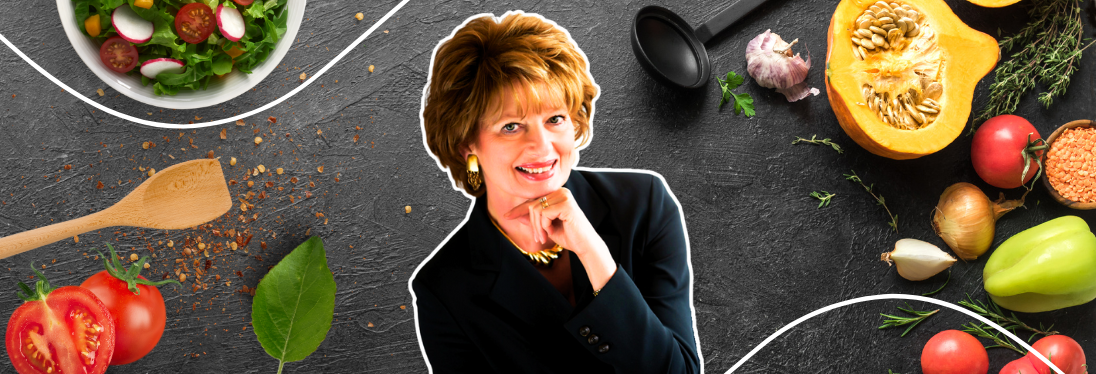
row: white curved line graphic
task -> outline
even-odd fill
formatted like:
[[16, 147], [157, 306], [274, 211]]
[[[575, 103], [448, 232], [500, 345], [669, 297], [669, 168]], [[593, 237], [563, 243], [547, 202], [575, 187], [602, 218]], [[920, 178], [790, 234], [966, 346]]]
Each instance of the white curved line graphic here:
[[152, 121], [135, 117], [113, 110], [79, 94], [46, 71], [18, 49], [0, 33], [0, 39], [4, 44], [30, 65], [47, 78], [75, 97], [107, 113], [126, 120], [148, 126], [163, 128], [180, 129], [200, 128], [228, 123], [254, 115], [271, 108], [298, 93], [320, 77], [335, 64], [367, 38], [375, 30], [406, 4], [411, 0], [402, 0], [397, 6], [392, 9], [332, 60], [324, 66], [314, 75], [308, 79], [302, 84], [276, 100], [263, 106], [248, 112], [228, 118], [213, 121], [191, 124], [175, 124]]
[[836, 303], [819, 309], [795, 320], [782, 328], [767, 338], [740, 360], [726, 373], [730, 374], [743, 365], [754, 355], [770, 342], [797, 325], [811, 318], [831, 310], [861, 302], [892, 299], [920, 301], [935, 304], [961, 312], [984, 323], [1001, 332], [1030, 352], [1045, 363], [1058, 374], [1065, 374], [1045, 357], [1034, 349], [1023, 340], [991, 321], [963, 307], [944, 301], [923, 296], [902, 294], [882, 294], [856, 298]]

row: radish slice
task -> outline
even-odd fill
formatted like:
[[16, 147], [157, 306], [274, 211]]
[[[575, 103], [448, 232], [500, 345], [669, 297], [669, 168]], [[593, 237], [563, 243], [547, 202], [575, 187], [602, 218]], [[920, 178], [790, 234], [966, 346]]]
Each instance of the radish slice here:
[[138, 44], [147, 42], [151, 40], [154, 30], [154, 26], [153, 22], [145, 20], [138, 15], [128, 6], [120, 6], [113, 11], [111, 22], [115, 29], [122, 38], [134, 44]]
[[217, 24], [221, 34], [231, 41], [239, 41], [245, 34], [246, 30], [242, 16], [237, 9], [224, 7], [221, 3], [216, 11]]
[[141, 74], [151, 79], [155, 79], [160, 73], [168, 73], [177, 74], [185, 72], [185, 64], [181, 61], [169, 58], [158, 58], [149, 60], [143, 63], [140, 69]]

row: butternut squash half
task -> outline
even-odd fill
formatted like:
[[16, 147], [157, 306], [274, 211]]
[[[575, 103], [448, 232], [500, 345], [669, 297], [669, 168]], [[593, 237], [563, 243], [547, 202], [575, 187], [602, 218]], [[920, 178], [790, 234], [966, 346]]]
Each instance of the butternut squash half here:
[[826, 87], [829, 101], [843, 130], [857, 143], [874, 154], [894, 159], [911, 159], [934, 153], [946, 147], [962, 132], [970, 115], [974, 89], [978, 81], [994, 68], [999, 59], [999, 48], [995, 39], [964, 24], [943, 0], [912, 0], [888, 2], [869, 0], [842, 0], [833, 15], [829, 29], [826, 71]]

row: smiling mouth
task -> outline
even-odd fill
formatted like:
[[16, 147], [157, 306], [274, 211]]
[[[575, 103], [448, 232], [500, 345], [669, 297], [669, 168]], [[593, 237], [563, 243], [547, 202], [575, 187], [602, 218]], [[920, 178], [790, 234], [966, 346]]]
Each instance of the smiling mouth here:
[[541, 174], [552, 170], [554, 166], [556, 161], [552, 161], [551, 163], [546, 166], [534, 168], [531, 168], [519, 166], [516, 167], [519, 171], [530, 174]]

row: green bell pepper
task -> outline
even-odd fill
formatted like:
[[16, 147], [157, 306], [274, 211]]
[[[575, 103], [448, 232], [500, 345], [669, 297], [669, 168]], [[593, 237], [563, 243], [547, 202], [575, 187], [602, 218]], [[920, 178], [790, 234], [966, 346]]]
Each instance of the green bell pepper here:
[[1085, 221], [1077, 216], [1065, 216], [1044, 223], [1014, 235], [999, 246], [988, 259], [983, 272], [984, 288], [998, 305], [1011, 310], [1030, 313], [1054, 310], [1086, 303], [1096, 298], [1096, 238]]

